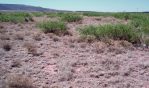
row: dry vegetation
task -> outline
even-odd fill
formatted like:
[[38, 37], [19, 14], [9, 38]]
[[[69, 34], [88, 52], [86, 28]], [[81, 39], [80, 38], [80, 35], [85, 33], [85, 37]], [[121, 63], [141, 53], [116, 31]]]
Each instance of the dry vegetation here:
[[7, 85], [6, 84], [7, 88], [35, 88], [33, 85], [32, 80], [28, 77], [23, 76], [23, 75], [16, 74], [12, 74], [8, 76], [6, 83]]

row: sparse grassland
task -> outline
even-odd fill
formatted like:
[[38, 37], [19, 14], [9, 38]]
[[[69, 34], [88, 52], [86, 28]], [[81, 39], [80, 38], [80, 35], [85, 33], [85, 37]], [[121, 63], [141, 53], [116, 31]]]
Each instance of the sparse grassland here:
[[81, 20], [82, 20], [82, 18], [81, 14], [77, 13], [69, 12], [57, 12], [53, 13], [47, 13], [47, 16], [50, 17], [60, 17], [62, 21], [71, 22], [77, 22]]
[[15, 23], [24, 22], [33, 21], [32, 17], [29, 13], [19, 12], [2, 12], [4, 13], [0, 13], [0, 22], [11, 22]]
[[[139, 38], [142, 42], [140, 43], [145, 43], [146, 45], [148, 44], [144, 41], [148, 41], [146, 39], [148, 38], [149, 30], [149, 24], [148, 26], [149, 22], [149, 15], [146, 13], [123, 13], [125, 12], [121, 13], [108, 13], [94, 12], [84, 12], [83, 15], [86, 16], [102, 16], [104, 17], [111, 16], [116, 18], [125, 20], [129, 20], [129, 25], [132, 27], [128, 29], [130, 29], [130, 31], [132, 31], [135, 35], [136, 33], [141, 37]], [[91, 27], [88, 28], [91, 30]], [[112, 31], [110, 30], [105, 30], [108, 31]], [[124, 29], [120, 29], [120, 31], [122, 30]], [[101, 28], [103, 27], [102, 25]], [[107, 28], [106, 26], [105, 28]], [[114, 35], [116, 35], [115, 33]], [[129, 39], [128, 41], [130, 41]]]
[[[81, 34], [89, 35], [93, 35], [97, 38], [104, 37], [108, 37], [114, 39], [126, 40], [133, 43], [135, 42], [142, 41], [142, 43], [148, 43], [146, 39], [148, 39], [149, 29], [149, 15], [145, 13], [121, 13], [95, 12], [52, 12], [48, 13], [44, 12], [7, 12], [1, 12], [0, 15], [0, 22], [4, 22], [21, 23], [26, 22], [33, 21], [32, 16], [39, 17], [46, 15], [50, 18], [51, 17], [59, 17], [60, 21], [51, 21], [38, 23], [37, 26], [41, 28], [43, 32], [48, 33], [48, 32], [57, 34], [61, 34], [65, 32], [66, 32], [66, 23], [75, 22], [79, 22], [82, 20], [83, 16], [98, 16], [109, 17], [109, 16], [124, 20], [128, 21], [129, 23], [126, 25], [121, 24], [113, 25], [108, 25], [100, 26], [96, 27], [90, 26], [83, 28], [84, 30], [81, 31]], [[95, 29], [97, 33], [94, 33]], [[101, 29], [103, 30], [98, 30]], [[107, 34], [110, 33], [112, 34]], [[104, 36], [107, 35], [109, 36]], [[123, 34], [120, 34], [121, 33]]]
[[[107, 87], [112, 88], [126, 88], [130, 87], [139, 88], [148, 88], [146, 82], [148, 77], [149, 61], [148, 56], [149, 58], [149, 18], [148, 14], [140, 13], [96, 13], [98, 12], [89, 13], [89, 15], [94, 17], [84, 16], [83, 17], [83, 13], [65, 12], [53, 12], [49, 13], [45, 12], [38, 13], [34, 12], [15, 12], [1, 12], [0, 15], [0, 66], [0, 88], [68, 88], [84, 88], [88, 87], [93, 88], [103, 88]], [[79, 16], [83, 20], [79, 20], [75, 16]], [[77, 81], [73, 83], [73, 86], [71, 82], [75, 80]], [[33, 16], [34, 21], [30, 22]], [[135, 78], [131, 77], [135, 75]], [[96, 85], [100, 83], [100, 85]]]
[[37, 26], [41, 28], [41, 30], [45, 33], [50, 33], [61, 34], [65, 32], [66, 32], [66, 28], [67, 30], [66, 25], [64, 22], [60, 21], [49, 21], [47, 22], [42, 22], [37, 24]]

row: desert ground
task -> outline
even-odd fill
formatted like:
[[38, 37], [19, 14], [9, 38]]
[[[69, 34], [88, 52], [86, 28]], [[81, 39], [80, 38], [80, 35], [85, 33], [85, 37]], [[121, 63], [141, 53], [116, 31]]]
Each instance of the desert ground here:
[[[31, 81], [35, 88], [149, 88], [149, 49], [147, 48], [134, 46], [130, 43], [124, 40], [110, 40], [110, 39], [105, 42], [101, 41], [88, 41], [80, 39], [80, 36], [76, 28], [86, 25], [94, 25], [115, 24], [120, 23], [127, 24], [129, 20], [123, 20], [112, 17], [90, 17], [84, 16], [81, 22], [71, 22], [67, 23], [67, 27], [68, 33], [64, 35], [57, 35], [53, 33], [43, 33], [40, 28], [36, 27], [36, 23], [47, 20], [58, 20], [55, 18], [49, 18], [45, 16], [43, 17], [34, 17], [34, 22], [17, 23], [5, 22], [0, 22], [0, 88], [9, 88], [8, 86], [10, 83], [15, 84], [20, 83], [21, 79], [21, 77], [23, 81], [24, 79], [27, 86]], [[18, 87], [9, 87], [12, 88], [20, 88]], [[23, 87], [21, 88], [27, 88]], [[28, 88], [32, 87], [27, 87]]]

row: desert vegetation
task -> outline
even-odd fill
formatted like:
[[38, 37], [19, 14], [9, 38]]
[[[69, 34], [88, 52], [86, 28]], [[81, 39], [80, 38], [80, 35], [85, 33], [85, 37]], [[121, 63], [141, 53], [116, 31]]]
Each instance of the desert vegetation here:
[[149, 47], [149, 18], [148, 14], [144, 13], [113, 13], [91, 12], [0, 12], [0, 77], [0, 87], [5, 88], [25, 88], [142, 88], [148, 86], [148, 80], [149, 68], [148, 64], [149, 52], [148, 45]]
[[67, 13], [62, 15], [62, 20], [69, 22], [77, 22], [82, 20], [82, 16], [78, 15], [80, 14], [71, 13]]
[[87, 26], [83, 28], [81, 28], [79, 29], [80, 33], [84, 36], [92, 36], [96, 37], [96, 39], [100, 40], [104, 39], [108, 38], [106, 39], [122, 40], [126, 40], [132, 43], [139, 43], [140, 41], [140, 35], [134, 28], [129, 25], [121, 24], [117, 24], [115, 25], [111, 25], [95, 26]]
[[50, 21], [46, 22], [43, 22], [36, 25], [41, 28], [44, 33], [51, 33], [60, 34], [65, 32], [66, 30], [66, 26], [64, 22], [60, 21]]
[[9, 12], [3, 12], [5, 13], [0, 13], [0, 21], [3, 22], [11, 22], [15, 23], [24, 22], [33, 21], [33, 20], [30, 14], [29, 13], [17, 12], [7, 13]]

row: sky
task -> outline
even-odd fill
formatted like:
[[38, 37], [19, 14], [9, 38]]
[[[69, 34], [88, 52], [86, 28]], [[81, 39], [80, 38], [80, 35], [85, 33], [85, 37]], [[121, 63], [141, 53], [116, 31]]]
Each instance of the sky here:
[[48, 8], [60, 10], [64, 10], [79, 11], [91, 11], [108, 12], [120, 12], [125, 11], [129, 12], [134, 11], [149, 11], [149, 0], [0, 0], [0, 3], [7, 4], [23, 4], [27, 5], [38, 6]]

